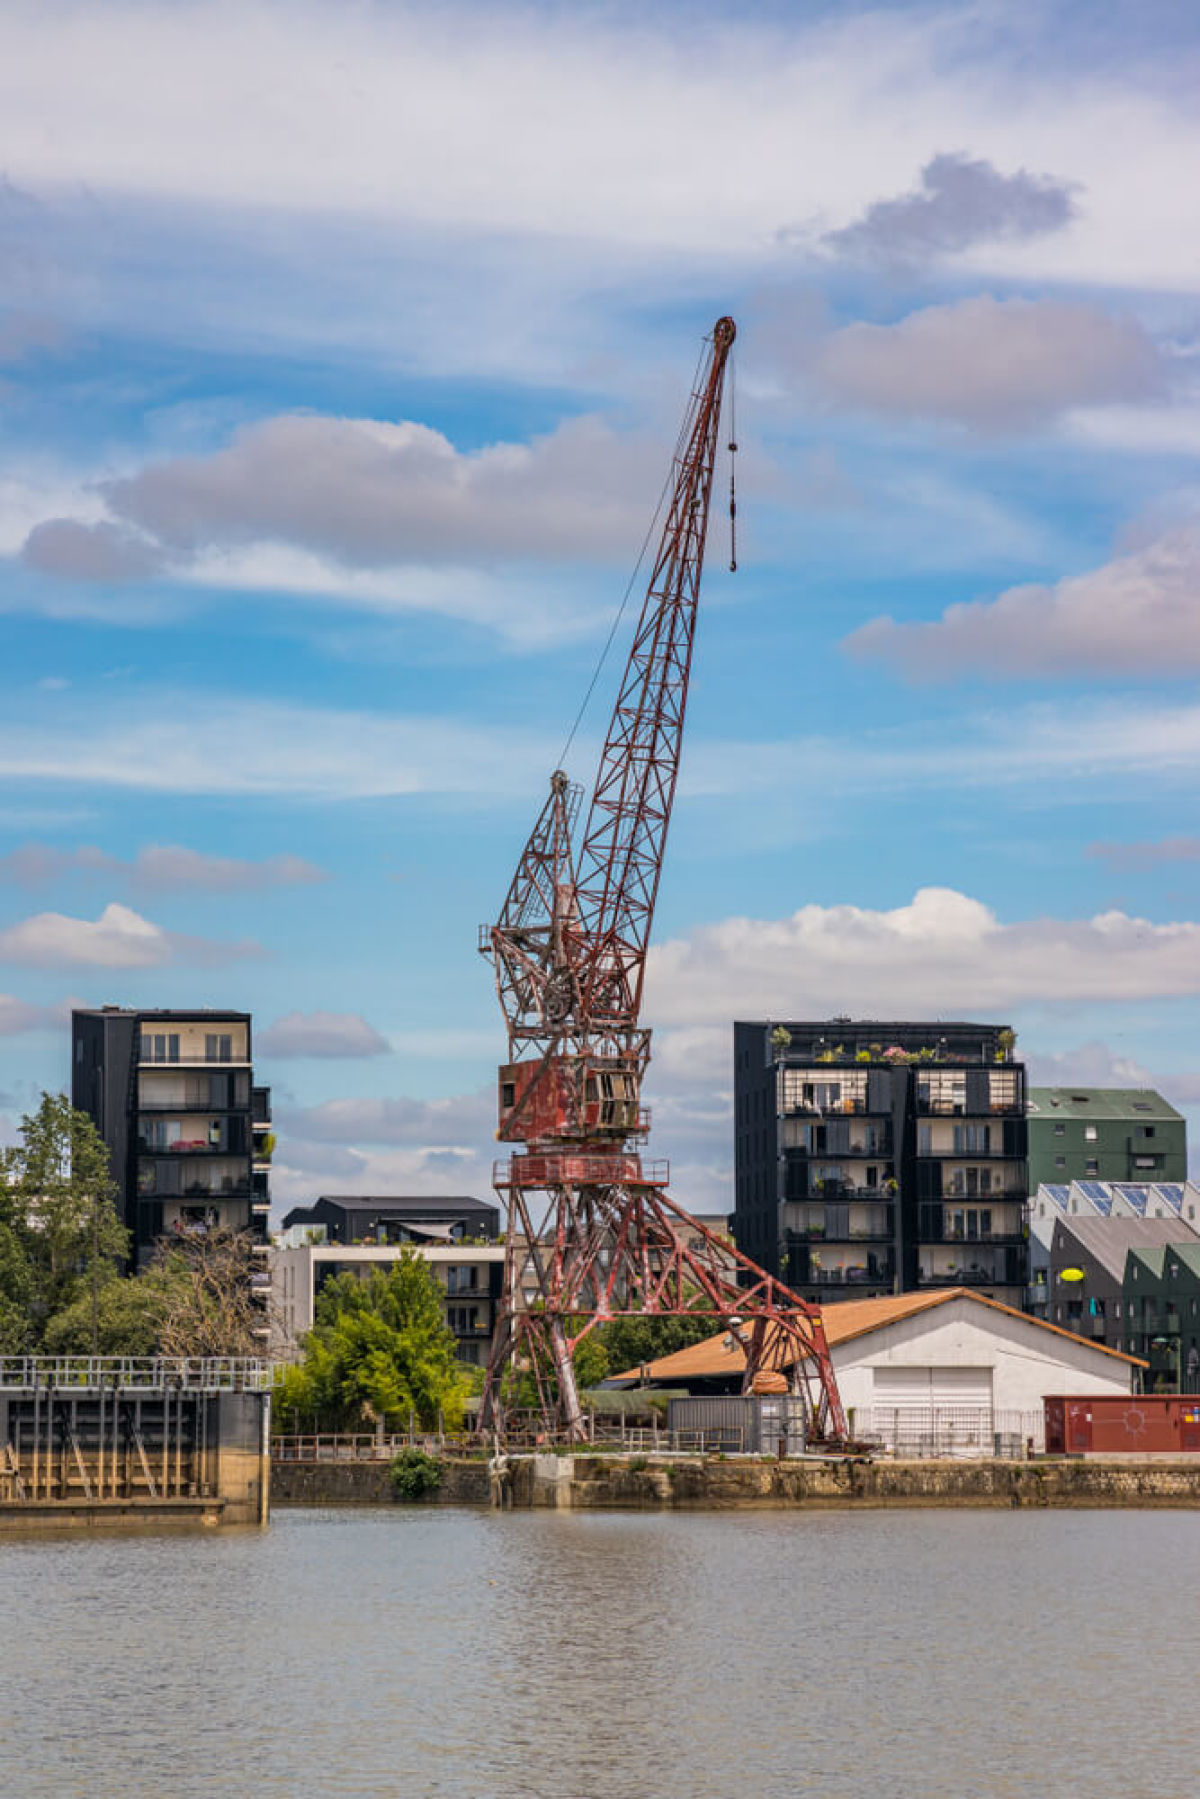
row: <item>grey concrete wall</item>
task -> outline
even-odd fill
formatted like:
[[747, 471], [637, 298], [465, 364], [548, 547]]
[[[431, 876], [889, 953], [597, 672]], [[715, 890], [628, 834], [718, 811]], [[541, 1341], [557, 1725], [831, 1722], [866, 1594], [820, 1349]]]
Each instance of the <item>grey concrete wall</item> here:
[[[272, 1472], [272, 1502], [276, 1507], [303, 1506], [372, 1505], [399, 1503], [391, 1483], [388, 1462], [326, 1462], [304, 1463], [276, 1463]], [[491, 1494], [486, 1460], [457, 1460], [448, 1458], [442, 1462], [443, 1477], [439, 1489], [427, 1499], [413, 1503], [449, 1505], [487, 1505]]]
[[[514, 1468], [513, 1496], [516, 1506], [569, 1506], [574, 1508], [717, 1509], [757, 1505], [821, 1507], [886, 1506], [1200, 1507], [1200, 1456], [1188, 1461], [1081, 1461], [1029, 1462], [924, 1460], [915, 1462], [705, 1460], [700, 1458], [577, 1456], [521, 1458]], [[539, 1465], [553, 1459], [561, 1464], [552, 1480]]]

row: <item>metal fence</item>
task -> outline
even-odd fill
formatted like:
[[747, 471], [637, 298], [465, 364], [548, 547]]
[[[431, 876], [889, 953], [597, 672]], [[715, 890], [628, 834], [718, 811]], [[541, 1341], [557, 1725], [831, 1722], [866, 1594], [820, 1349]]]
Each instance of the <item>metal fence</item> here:
[[250, 1358], [88, 1357], [25, 1356], [0, 1358], [0, 1388], [99, 1390], [140, 1390], [168, 1388], [191, 1391], [269, 1391], [278, 1378], [281, 1365], [267, 1360]]
[[926, 1406], [886, 1407], [856, 1408], [851, 1427], [854, 1440], [901, 1459], [949, 1457], [1021, 1459], [1030, 1453], [1045, 1453], [1044, 1412], [999, 1410], [986, 1406]]

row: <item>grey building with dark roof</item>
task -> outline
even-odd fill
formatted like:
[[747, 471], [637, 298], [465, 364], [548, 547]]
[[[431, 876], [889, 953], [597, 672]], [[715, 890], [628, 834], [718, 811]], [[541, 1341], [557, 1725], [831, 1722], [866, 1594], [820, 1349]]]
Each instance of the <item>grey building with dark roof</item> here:
[[1126, 1313], [1125, 1280], [1129, 1252], [1186, 1241], [1200, 1244], [1200, 1235], [1177, 1218], [1110, 1216], [1060, 1216], [1055, 1224], [1050, 1247], [1046, 1321], [1109, 1348], [1141, 1354], [1129, 1348], [1130, 1326]]

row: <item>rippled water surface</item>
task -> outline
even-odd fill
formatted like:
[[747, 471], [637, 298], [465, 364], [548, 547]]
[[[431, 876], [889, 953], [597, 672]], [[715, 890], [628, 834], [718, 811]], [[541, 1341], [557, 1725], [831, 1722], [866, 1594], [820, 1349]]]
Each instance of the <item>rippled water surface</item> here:
[[1195, 1597], [1200, 1515], [1187, 1513], [905, 1512], [680, 1515], [514, 1514], [400, 1509], [280, 1512], [266, 1534], [0, 1542], [0, 1792], [12, 1799], [241, 1799], [448, 1795], [456, 1799], [769, 1799], [816, 1793], [828, 1799], [1192, 1799], [1200, 1790], [1194, 1699], [1200, 1668], [1200, 1616]]

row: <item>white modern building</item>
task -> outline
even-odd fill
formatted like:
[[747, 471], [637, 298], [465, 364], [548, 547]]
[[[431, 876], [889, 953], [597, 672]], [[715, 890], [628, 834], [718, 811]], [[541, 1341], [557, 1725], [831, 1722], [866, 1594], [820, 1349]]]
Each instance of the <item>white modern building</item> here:
[[316, 1299], [322, 1284], [334, 1275], [350, 1271], [365, 1279], [374, 1268], [390, 1268], [407, 1252], [419, 1254], [429, 1265], [443, 1292], [446, 1322], [456, 1339], [458, 1360], [486, 1366], [502, 1286], [505, 1248], [502, 1244], [349, 1244], [310, 1242], [273, 1248], [269, 1253], [272, 1309], [280, 1356], [290, 1360], [300, 1354], [300, 1338], [313, 1327]]

